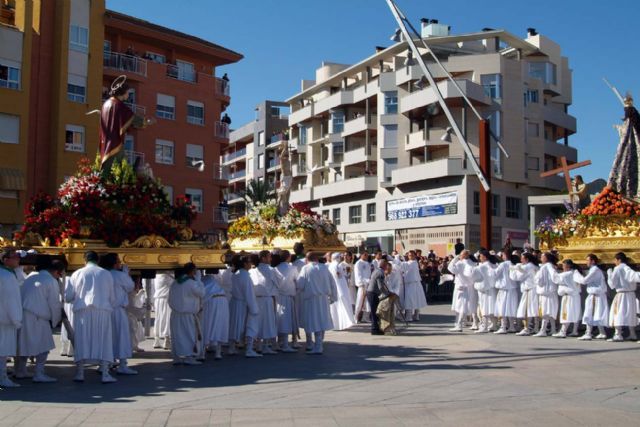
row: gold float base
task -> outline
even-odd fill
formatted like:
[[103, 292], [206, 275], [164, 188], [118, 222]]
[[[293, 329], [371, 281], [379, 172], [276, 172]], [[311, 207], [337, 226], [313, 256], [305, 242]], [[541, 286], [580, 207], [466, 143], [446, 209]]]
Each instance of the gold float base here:
[[238, 240], [238, 239], [231, 241], [231, 249], [235, 252], [258, 252], [264, 250], [282, 249], [287, 250], [293, 253], [294, 245], [299, 242], [303, 243], [305, 252], [315, 252], [323, 254], [327, 252], [342, 252], [346, 251], [346, 247], [339, 241], [328, 244], [318, 244], [316, 243], [308, 244], [304, 239], [296, 238], [275, 237], [269, 244], [260, 238], [253, 238]]
[[604, 236], [598, 237], [593, 236], [584, 238], [572, 237], [567, 238], [565, 242], [554, 246], [559, 252], [561, 259], [570, 259], [579, 264], [586, 264], [586, 256], [592, 253], [598, 256], [602, 263], [609, 264], [613, 264], [615, 254], [619, 252], [623, 252], [636, 263], [640, 261], [640, 237], [636, 236], [616, 236], [612, 237]]

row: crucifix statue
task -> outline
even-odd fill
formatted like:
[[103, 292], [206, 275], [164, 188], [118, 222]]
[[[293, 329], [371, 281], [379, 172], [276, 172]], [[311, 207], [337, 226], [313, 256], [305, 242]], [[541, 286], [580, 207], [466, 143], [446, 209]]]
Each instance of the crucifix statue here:
[[[540, 174], [540, 177], [544, 178], [562, 173], [564, 177], [568, 193], [570, 196], [572, 204], [577, 207], [580, 203], [580, 201], [585, 197], [581, 197], [581, 192], [586, 191], [586, 187], [580, 176], [576, 177], [576, 182], [573, 186], [569, 171], [592, 164], [590, 160], [574, 163], [569, 165], [565, 156], [560, 157], [561, 167], [546, 171]], [[580, 182], [577, 182], [577, 178], [580, 178]], [[579, 199], [581, 200], [574, 200]]]

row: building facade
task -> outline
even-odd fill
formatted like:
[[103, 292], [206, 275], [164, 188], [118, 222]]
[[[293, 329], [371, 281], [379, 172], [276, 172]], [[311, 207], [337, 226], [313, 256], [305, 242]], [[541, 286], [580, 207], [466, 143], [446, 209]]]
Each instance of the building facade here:
[[225, 151], [222, 157], [222, 164], [229, 178], [229, 187], [225, 197], [229, 207], [229, 219], [233, 220], [246, 214], [246, 204], [243, 195], [248, 183], [253, 180], [265, 182], [271, 191], [275, 191], [276, 185], [280, 178], [280, 160], [278, 155], [283, 144], [288, 144], [288, 117], [289, 105], [283, 102], [266, 100], [255, 107], [256, 119], [231, 132], [229, 146]]
[[[302, 81], [302, 91], [286, 101], [290, 104], [291, 144], [294, 148], [294, 188], [290, 201], [308, 201], [317, 212], [332, 219], [348, 247], [407, 250], [411, 248], [432, 249], [442, 255], [451, 251], [456, 239], [461, 239], [468, 247], [477, 248], [480, 235], [480, 184], [430, 87], [404, 41], [385, 48], [377, 48], [373, 55], [354, 65], [324, 63], [316, 72], [315, 81]], [[504, 31], [488, 30], [473, 34], [451, 35], [447, 26], [433, 22], [422, 25], [423, 37], [465, 95], [491, 124], [492, 140], [493, 246], [499, 248], [509, 236], [515, 246], [522, 245], [529, 234], [527, 197], [563, 189], [561, 177], [540, 178], [539, 173], [557, 166], [562, 155], [571, 163], [577, 161], [577, 150], [569, 145], [569, 135], [576, 133], [576, 119], [567, 113], [572, 101], [572, 79], [568, 61], [557, 44], [532, 30], [524, 40]], [[478, 152], [478, 120], [464, 102], [458, 89], [424, 50], [423, 57], [434, 76], [439, 89], [476, 156]], [[507, 148], [508, 158], [499, 150], [495, 137]]]
[[220, 155], [229, 142], [229, 127], [222, 115], [230, 101], [230, 81], [216, 76], [216, 67], [239, 61], [242, 55], [210, 42], [113, 11], [106, 11], [105, 18], [103, 55], [104, 61], [104, 78], [102, 86], [105, 94], [114, 78], [125, 74], [134, 92], [127, 102], [136, 113], [156, 119], [156, 124], [141, 130], [131, 130], [126, 137], [125, 150], [130, 161], [139, 165], [148, 164], [156, 177], [161, 179], [172, 201], [179, 195], [187, 195], [200, 212], [192, 227], [199, 231], [216, 235], [226, 228], [226, 219], [219, 205], [228, 181], [220, 164]]

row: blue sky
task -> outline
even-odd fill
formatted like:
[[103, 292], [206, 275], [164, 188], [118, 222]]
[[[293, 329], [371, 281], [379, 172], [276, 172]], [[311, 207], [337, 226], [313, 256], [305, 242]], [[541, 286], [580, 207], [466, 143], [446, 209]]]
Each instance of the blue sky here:
[[[245, 58], [240, 62], [220, 69], [219, 75], [226, 71], [232, 82], [232, 104], [228, 110], [235, 128], [253, 119], [255, 105], [264, 99], [283, 100], [298, 92], [301, 79], [312, 79], [316, 69], [323, 60], [345, 63], [354, 63], [370, 55], [376, 45], [388, 46], [396, 24], [384, 0], [237, 0], [231, 1], [209, 0], [170, 1], [166, 0], [106, 0], [108, 8], [207, 39], [243, 54]], [[580, 160], [591, 159], [594, 165], [579, 170], [586, 179], [607, 178], [619, 139], [612, 125], [619, 123], [623, 113], [621, 105], [601, 80], [604, 76], [623, 93], [629, 89], [640, 103], [640, 52], [637, 46], [639, 40], [640, 4], [637, 0], [602, 1], [598, 0], [541, 0], [524, 2], [520, 0], [494, 0], [490, 2], [454, 0], [443, 2], [420, 0], [396, 0], [399, 6], [417, 28], [421, 17], [437, 19], [452, 26], [452, 33], [475, 32], [487, 27], [506, 30], [521, 37], [525, 36], [527, 27], [534, 27], [541, 33], [559, 43], [573, 70], [573, 104], [568, 111], [578, 120], [578, 133], [570, 138], [570, 144], [578, 149]]]

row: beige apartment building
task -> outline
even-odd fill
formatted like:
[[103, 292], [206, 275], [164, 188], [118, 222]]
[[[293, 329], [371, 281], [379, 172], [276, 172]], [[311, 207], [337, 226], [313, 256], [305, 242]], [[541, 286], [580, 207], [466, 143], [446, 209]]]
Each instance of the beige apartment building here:
[[[477, 248], [480, 233], [479, 182], [454, 134], [447, 131], [449, 123], [404, 41], [385, 48], [376, 48], [374, 54], [352, 66], [325, 62], [317, 71], [315, 81], [302, 81], [302, 91], [286, 101], [292, 107], [289, 118], [294, 180], [291, 202], [309, 202], [315, 210], [333, 220], [347, 246], [383, 250], [418, 248], [431, 249], [442, 255], [449, 252], [458, 237], [470, 248]], [[522, 245], [529, 235], [527, 197], [563, 190], [562, 177], [540, 178], [540, 172], [556, 167], [563, 155], [571, 162], [577, 161], [577, 150], [569, 145], [569, 136], [576, 132], [576, 120], [567, 112], [572, 100], [572, 77], [568, 61], [558, 44], [530, 29], [525, 40], [502, 30], [484, 30], [478, 33], [451, 35], [449, 27], [432, 21], [422, 24], [422, 36], [481, 115], [490, 119], [492, 131], [510, 154], [507, 159], [492, 138], [493, 247], [500, 248], [508, 236], [516, 247]], [[423, 55], [449, 108], [465, 135], [474, 153], [478, 153], [478, 121], [457, 90], [425, 50]]]

